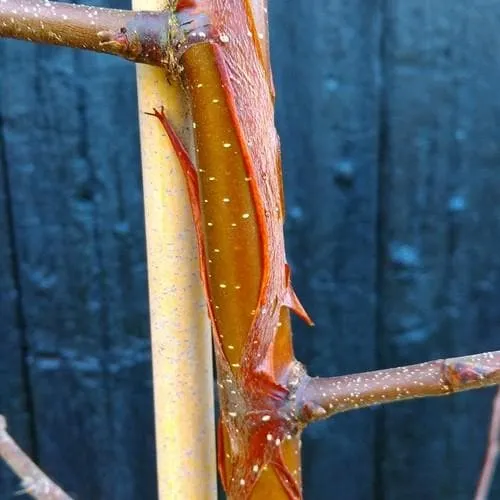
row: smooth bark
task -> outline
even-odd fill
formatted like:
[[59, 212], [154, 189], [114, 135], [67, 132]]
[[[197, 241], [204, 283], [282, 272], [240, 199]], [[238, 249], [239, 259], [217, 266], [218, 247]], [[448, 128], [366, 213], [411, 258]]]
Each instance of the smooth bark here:
[[304, 384], [297, 397], [302, 419], [305, 423], [327, 418], [338, 413], [370, 406], [430, 396], [445, 396], [458, 392], [500, 384], [500, 350], [475, 355], [431, 361], [408, 366], [328, 378], [312, 378]]
[[[153, 377], [159, 498], [216, 498], [215, 434], [214, 423], [212, 362], [210, 332], [203, 291], [200, 284], [199, 269], [191, 209], [188, 200], [185, 180], [175, 152], [156, 119], [148, 115], [155, 107], [164, 106], [173, 125], [180, 131], [185, 143], [190, 144], [190, 120], [183, 92], [178, 83], [167, 81], [165, 70], [141, 65], [137, 67], [138, 75], [139, 113], [146, 228], [148, 276], [153, 364]], [[163, 0], [136, 0], [133, 7], [143, 9], [159, 9], [165, 6]]]

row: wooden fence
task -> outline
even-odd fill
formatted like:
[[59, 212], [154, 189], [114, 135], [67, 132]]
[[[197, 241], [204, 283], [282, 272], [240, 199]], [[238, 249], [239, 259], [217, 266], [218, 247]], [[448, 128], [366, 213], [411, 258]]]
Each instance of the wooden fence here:
[[[295, 324], [297, 354], [313, 374], [341, 374], [499, 348], [500, 312], [500, 132], [500, 3], [492, 0], [270, 0], [274, 72], [277, 91], [277, 121], [282, 140], [286, 189], [288, 254], [294, 273], [295, 287], [317, 325], [314, 330]], [[143, 217], [133, 65], [109, 57], [24, 43], [0, 42], [0, 411], [8, 416], [11, 432], [39, 463], [78, 499], [154, 500], [156, 493]], [[441, 399], [417, 401], [346, 414], [308, 429], [303, 443], [305, 498], [352, 500], [446, 499], [471, 500], [485, 448], [492, 390]], [[10, 499], [19, 486], [4, 466], [0, 466], [0, 500]], [[129, 6], [124, 0], [92, 2], [119, 8]], [[500, 480], [496, 481], [493, 498], [500, 496]]]

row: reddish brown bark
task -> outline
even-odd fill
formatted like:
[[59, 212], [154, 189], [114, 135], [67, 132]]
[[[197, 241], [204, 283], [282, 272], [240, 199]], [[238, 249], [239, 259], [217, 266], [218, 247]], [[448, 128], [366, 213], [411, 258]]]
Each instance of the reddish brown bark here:
[[[274, 125], [273, 90], [269, 71], [267, 46], [263, 42], [265, 35], [259, 31], [265, 12], [257, 19], [252, 15], [256, 5], [239, 0], [222, 2], [191, 2], [182, 4], [193, 14], [205, 16], [209, 21], [206, 31], [198, 38], [207, 40], [187, 50], [181, 60], [187, 89], [191, 97], [197, 152], [199, 198], [193, 200], [193, 212], [202, 214], [200, 249], [202, 268], [215, 341], [221, 405], [221, 417], [219, 427], [219, 466], [224, 484], [230, 496], [240, 498], [272, 492], [276, 498], [300, 498], [299, 436], [284, 409], [291, 394], [289, 383], [299, 367], [293, 358], [288, 308], [292, 308], [308, 319], [291, 289], [289, 272], [284, 251], [282, 195], [279, 144]], [[193, 171], [187, 164], [184, 171]]]
[[40, 43], [78, 48], [115, 55], [136, 62], [169, 67], [171, 72], [175, 72], [178, 55], [196, 39], [196, 29], [205, 24], [205, 19], [195, 16], [178, 18], [171, 9], [160, 12], [134, 11], [106, 8], [44, 0], [1, 0], [0, 5], [0, 37], [19, 39]]
[[299, 389], [297, 398], [298, 410], [301, 414], [300, 419], [307, 423], [317, 420], [327, 418], [337, 413], [374, 405], [432, 396], [443, 396], [458, 392], [500, 384], [500, 351], [496, 351], [469, 356], [431, 361], [409, 366], [329, 378], [312, 378]]
[[[185, 152], [181, 152], [191, 191], [198, 194], [192, 198], [195, 221], [198, 225], [200, 258], [214, 337], [221, 408], [218, 437], [219, 468], [224, 486], [230, 498], [301, 498], [300, 463], [300, 432], [305, 425], [338, 412], [375, 404], [431, 395], [437, 395], [499, 383], [499, 353], [491, 353], [453, 360], [442, 360], [404, 368], [326, 379], [311, 379], [293, 356], [288, 308], [310, 321], [294, 294], [286, 261], [283, 232], [284, 217], [279, 142], [274, 125], [274, 95], [268, 64], [268, 49], [264, 44], [265, 34], [259, 31], [264, 14], [255, 15], [255, 8], [263, 8], [263, 1], [221, 0], [195, 0], [182, 3], [188, 15], [203, 15], [208, 21], [206, 29], [198, 33], [199, 43], [186, 51], [181, 60], [186, 88], [191, 98], [197, 162], [197, 176]], [[169, 134], [174, 135], [165, 118], [161, 117]]]

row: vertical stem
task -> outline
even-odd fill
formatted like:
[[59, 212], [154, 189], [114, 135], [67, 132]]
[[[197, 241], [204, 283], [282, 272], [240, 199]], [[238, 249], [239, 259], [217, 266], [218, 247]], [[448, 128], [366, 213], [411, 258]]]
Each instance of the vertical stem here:
[[491, 422], [490, 426], [487, 449], [484, 464], [481, 473], [476, 493], [474, 499], [477, 500], [487, 500], [495, 473], [500, 447], [500, 389], [498, 389], [493, 404]]
[[[192, 216], [186, 190], [186, 183], [174, 151], [156, 119], [145, 114], [155, 107], [164, 106], [172, 123], [178, 130], [189, 123], [182, 89], [176, 84], [169, 85], [162, 69], [138, 65], [138, 87], [145, 211], [152, 346], [159, 499], [163, 500], [169, 498], [216, 498], [215, 437], [213, 418], [213, 395], [211, 341], [203, 291], [200, 282]], [[133, 0], [134, 9], [158, 10], [165, 7], [165, 0]]]

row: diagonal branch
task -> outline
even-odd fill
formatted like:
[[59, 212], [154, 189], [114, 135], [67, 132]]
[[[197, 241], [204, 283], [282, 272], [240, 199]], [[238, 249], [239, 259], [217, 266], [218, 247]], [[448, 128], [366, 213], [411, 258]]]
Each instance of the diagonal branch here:
[[326, 418], [338, 413], [374, 405], [430, 396], [442, 396], [457, 392], [500, 384], [500, 351], [455, 358], [437, 360], [408, 366], [329, 378], [309, 378], [298, 392], [296, 398], [299, 409], [299, 421], [305, 425], [314, 421]]
[[488, 445], [484, 463], [481, 474], [476, 493], [475, 500], [486, 500], [489, 492], [494, 475], [500, 449], [500, 388], [494, 398], [489, 435], [488, 440]]
[[71, 500], [71, 497], [67, 494], [40, 470], [22, 450], [7, 432], [7, 427], [5, 418], [0, 414], [0, 456], [9, 466], [16, 475], [21, 479], [23, 487], [23, 492], [30, 495], [37, 500]]
[[[123, 10], [40, 0], [0, 0], [0, 37], [12, 38], [41, 43], [78, 48], [115, 55], [136, 62], [159, 66], [170, 66], [176, 59], [178, 50], [184, 48], [193, 29], [203, 25], [203, 21], [200, 17], [188, 19], [184, 13], [181, 20], [170, 10], [158, 12]], [[185, 30], [184, 26], [189, 26], [189, 32]]]

